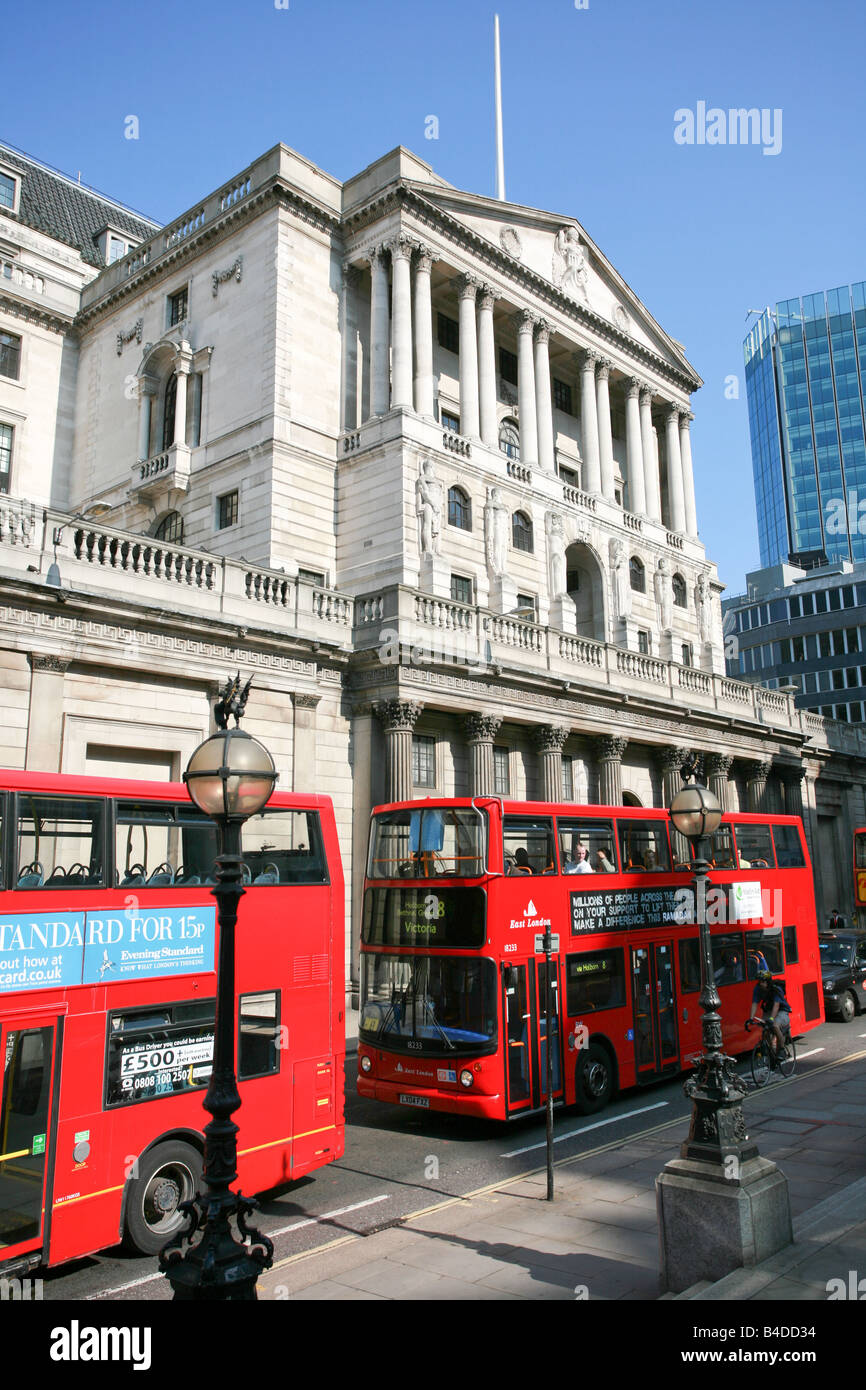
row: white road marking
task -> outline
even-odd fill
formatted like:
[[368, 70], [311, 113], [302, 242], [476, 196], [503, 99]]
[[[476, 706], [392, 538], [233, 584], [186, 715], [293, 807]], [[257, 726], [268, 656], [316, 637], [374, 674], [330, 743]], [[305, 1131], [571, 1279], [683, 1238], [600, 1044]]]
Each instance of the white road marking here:
[[798, 1061], [824, 1051], [825, 1047], [820, 1047], [806, 1052], [797, 1051], [796, 1056], [797, 1061]]
[[[580, 1129], [554, 1137], [554, 1143], [561, 1142], [581, 1135], [594, 1129], [615, 1123], [660, 1108], [666, 1107], [669, 1102], [659, 1102], [655, 1104], [628, 1112], [624, 1112], [616, 1116], [584, 1126]], [[546, 1148], [546, 1140], [538, 1143], [499, 1155], [503, 1157], [514, 1157], [537, 1149]]]
[[[318, 1224], [355, 1211], [390, 1199], [390, 1194], [383, 1194], [343, 1208], [334, 1210], [312, 1218], [303, 1219], [276, 1230], [264, 1232], [272, 1239], [300, 1228]], [[88, 1295], [86, 1301], [114, 1297], [118, 1294], [166, 1277], [160, 1271], [133, 1281]]]

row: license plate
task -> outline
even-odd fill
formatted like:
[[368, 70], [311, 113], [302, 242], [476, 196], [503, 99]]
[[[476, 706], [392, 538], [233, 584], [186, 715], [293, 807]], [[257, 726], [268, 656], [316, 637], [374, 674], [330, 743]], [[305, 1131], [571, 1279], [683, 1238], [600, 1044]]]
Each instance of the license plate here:
[[429, 1098], [425, 1097], [406, 1094], [399, 1094], [399, 1103], [424, 1108], [429, 1108]]

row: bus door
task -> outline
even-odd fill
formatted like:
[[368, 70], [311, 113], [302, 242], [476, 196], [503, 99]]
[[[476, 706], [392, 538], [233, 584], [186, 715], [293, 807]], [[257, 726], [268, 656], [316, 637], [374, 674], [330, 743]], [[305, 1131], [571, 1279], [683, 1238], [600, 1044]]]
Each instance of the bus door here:
[[637, 1082], [678, 1070], [679, 1050], [673, 958], [673, 944], [669, 941], [631, 947], [632, 989], [634, 1012], [634, 1036]]
[[506, 1082], [507, 1107], [509, 1114], [533, 1108], [534, 1041], [535, 1025], [534, 990], [535, 980], [529, 969], [531, 962], [508, 962], [502, 964], [502, 1008]]
[[8, 1014], [0, 1024], [0, 1054], [3, 1060], [2, 1101], [0, 1105], [0, 1263], [41, 1248], [45, 1240], [45, 1218], [49, 1175], [53, 1168], [53, 1145], [52, 1106], [59, 1023], [58, 1016], [24, 1011], [20, 1015]]
[[[503, 965], [503, 1007], [506, 1079], [509, 1114], [540, 1107], [546, 1102], [547, 1029], [546, 1002], [547, 964], [543, 958], [519, 962], [509, 962]], [[562, 1095], [562, 1079], [559, 994], [559, 962], [553, 957], [551, 964], [551, 1034], [554, 1097]]]

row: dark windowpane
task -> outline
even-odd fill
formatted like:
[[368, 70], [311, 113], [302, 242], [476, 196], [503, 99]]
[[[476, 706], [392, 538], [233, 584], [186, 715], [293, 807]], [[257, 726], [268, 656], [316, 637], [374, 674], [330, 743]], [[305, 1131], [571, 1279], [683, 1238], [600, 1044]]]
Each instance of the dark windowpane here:
[[571, 385], [555, 378], [553, 379], [553, 394], [554, 406], [558, 409], [570, 415], [573, 414]]
[[567, 1015], [572, 1018], [587, 1013], [623, 1006], [625, 1000], [625, 982], [622, 950], [614, 949], [610, 951], [575, 954], [566, 956], [566, 1001]]
[[20, 372], [21, 340], [19, 336], [6, 332], [0, 332], [0, 375], [18, 380]]
[[182, 545], [184, 538], [184, 525], [182, 517], [178, 512], [174, 511], [166, 515], [154, 531], [154, 538], [170, 543]]
[[467, 495], [459, 488], [450, 488], [448, 495], [448, 521], [450, 525], [469, 531], [472, 529], [471, 512], [471, 502]]
[[451, 597], [454, 601], [469, 604], [472, 602], [472, 579], [457, 575], [451, 575]]
[[184, 288], [169, 297], [169, 325], [173, 326], [180, 323], [186, 319], [188, 307], [188, 287]]
[[499, 361], [500, 375], [503, 381], [513, 384], [517, 384], [518, 376], [518, 363], [517, 356], [504, 348], [500, 348], [499, 353]]
[[240, 1000], [239, 1021], [238, 1078], [242, 1079], [279, 1072], [279, 1052], [277, 1046], [279, 1035], [279, 996], [276, 990], [261, 994], [242, 996]]
[[437, 316], [437, 336], [439, 345], [455, 354], [459, 353], [459, 322], [439, 312]]
[[533, 527], [531, 519], [522, 512], [515, 512], [512, 518], [512, 537], [514, 548], [531, 554], [533, 550]]
[[412, 743], [412, 763], [413, 785], [423, 787], [435, 787], [436, 783], [435, 766], [435, 739], [430, 736], [414, 735]]
[[238, 519], [238, 492], [234, 491], [223, 496], [218, 499], [218, 529], [223, 529], [236, 523]]

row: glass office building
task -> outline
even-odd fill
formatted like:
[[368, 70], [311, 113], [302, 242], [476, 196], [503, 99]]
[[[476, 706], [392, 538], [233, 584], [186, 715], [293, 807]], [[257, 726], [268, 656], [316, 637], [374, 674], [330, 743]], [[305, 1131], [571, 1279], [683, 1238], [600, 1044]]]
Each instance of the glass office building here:
[[866, 281], [778, 303], [775, 310], [766, 309], [744, 340], [745, 369], [762, 568], [789, 563], [808, 569], [841, 561], [866, 562], [866, 416], [863, 409], [866, 378]]

